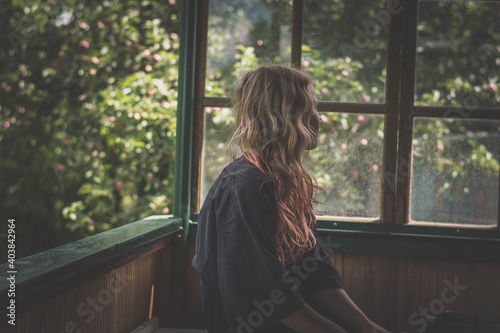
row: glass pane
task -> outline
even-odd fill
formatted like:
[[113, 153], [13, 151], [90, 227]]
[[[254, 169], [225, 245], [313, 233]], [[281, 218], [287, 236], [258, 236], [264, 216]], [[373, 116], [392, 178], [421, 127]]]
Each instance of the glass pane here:
[[207, 107], [205, 110], [205, 127], [204, 132], [205, 138], [203, 148], [202, 192], [202, 202], [208, 191], [222, 169], [218, 169], [224, 166], [229, 160], [229, 153], [227, 145], [234, 131], [234, 113], [232, 108], [213, 108]]
[[269, 1], [254, 0], [240, 1], [232, 1], [210, 0], [207, 49], [207, 69], [206, 96], [229, 96], [233, 83], [239, 74], [253, 68], [259, 63], [265, 63], [270, 61], [286, 63], [290, 61], [291, 39], [291, 0]]
[[[333, 216], [371, 218], [378, 218], [380, 214], [381, 178], [383, 147], [383, 123], [384, 117], [380, 115], [361, 115], [330, 113], [320, 113], [323, 120], [318, 147], [314, 150], [309, 152], [306, 165], [319, 184], [329, 191], [328, 195], [322, 192], [318, 194], [317, 198], [321, 203], [314, 210], [319, 214]], [[202, 201], [221, 170], [229, 159], [227, 144], [234, 130], [233, 126], [234, 118], [232, 109], [224, 108], [206, 108], [205, 119], [205, 133], [202, 182]]]
[[411, 183], [411, 203], [410, 220], [419, 221], [483, 225], [497, 225], [498, 203], [500, 146], [500, 120], [447, 120], [427, 118], [416, 118], [414, 122], [414, 130]]
[[498, 88], [500, 81], [500, 1], [430, 1], [419, 1], [416, 70], [415, 104], [420, 105], [449, 106], [461, 106], [473, 109], [480, 107], [498, 106], [500, 102], [500, 92]]
[[329, 113], [320, 113], [323, 120], [318, 146], [315, 150], [310, 151], [307, 163], [308, 168], [319, 184], [329, 191], [328, 195], [322, 192], [318, 193], [317, 198], [321, 203], [315, 207], [315, 211], [321, 215], [344, 217], [376, 218], [380, 216], [383, 143], [383, 115], [364, 115]]
[[387, 53], [388, 25], [390, 21], [390, 11], [397, 13], [401, 12], [402, 8], [393, 8], [391, 1], [369, 0], [358, 0], [354, 1], [342, 0], [313, 0], [305, 1], [304, 25], [302, 55], [302, 67], [312, 75], [317, 81], [316, 88], [318, 99], [345, 102], [355, 102], [384, 103], [385, 99], [385, 88]]

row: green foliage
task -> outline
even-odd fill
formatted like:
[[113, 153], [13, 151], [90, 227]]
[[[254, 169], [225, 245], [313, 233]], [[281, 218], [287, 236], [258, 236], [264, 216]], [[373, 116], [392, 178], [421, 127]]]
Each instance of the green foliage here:
[[10, 33], [9, 38], [1, 38], [0, 57], [5, 65], [0, 75], [1, 103], [0, 152], [4, 157], [0, 163], [0, 199], [3, 211], [17, 219], [19, 257], [121, 225], [152, 214], [168, 213], [172, 206], [176, 119], [179, 7], [173, 0], [167, 3], [156, 1], [108, 1], [98, 2], [70, 0], [65, 2], [9, 1], [2, 7], [1, 31]]
[[[0, 197], [3, 212], [17, 219], [19, 257], [115, 227], [148, 215], [169, 212], [172, 206], [174, 148], [176, 119], [179, 8], [175, 1], [101, 1], [76, 0], [58, 1], [4, 1], [0, 19], [0, 58], [3, 64], [0, 74]], [[419, 14], [415, 100], [417, 105], [449, 107], [449, 120], [415, 119], [413, 149], [412, 214], [449, 202], [448, 211], [475, 204], [474, 193], [486, 193], [482, 184], [498, 182], [500, 153], [497, 135], [500, 131], [498, 122], [479, 122], [466, 119], [480, 107], [496, 107], [500, 101], [499, 78], [500, 50], [499, 11], [497, 2], [447, 1], [422, 1]], [[305, 1], [302, 66], [316, 81], [318, 99], [345, 102], [385, 103], [387, 21], [383, 20], [388, 1], [320, 1]], [[324, 204], [316, 209], [323, 214], [365, 217], [379, 217], [384, 128], [382, 116], [344, 114], [341, 109], [321, 115], [324, 121], [318, 149], [309, 153], [308, 168], [330, 194], [318, 196]], [[210, 2], [206, 96], [230, 96], [235, 80], [248, 70], [269, 62], [290, 62], [291, 0], [214, 1]], [[206, 108], [204, 191], [208, 189], [210, 174], [227, 162], [229, 154], [222, 153], [232, 132], [233, 115], [230, 109]], [[431, 215], [421, 217], [447, 222], [464, 221], [454, 217]], [[457, 111], [455, 106], [464, 106], [467, 112]]]
[[[498, 47], [500, 40], [498, 4], [487, 2], [450, 2], [422, 2], [419, 8], [419, 38], [417, 47], [416, 88], [415, 104], [426, 106], [451, 106], [447, 114], [452, 120], [415, 119], [413, 147], [412, 216], [416, 219], [426, 219], [430, 221], [468, 223], [494, 223], [497, 211], [489, 211], [480, 216], [470, 211], [454, 216], [452, 205], [442, 209], [448, 213], [442, 215], [432, 213], [440, 208], [436, 202], [445, 201], [471, 208], [478, 200], [468, 194], [485, 182], [498, 183], [500, 147], [496, 133], [500, 132], [499, 123], [494, 121], [473, 121], [466, 119], [480, 107], [496, 106], [500, 100], [498, 66], [500, 59]], [[326, 101], [384, 103], [387, 53], [387, 22], [383, 18], [388, 9], [386, 1], [325, 1], [306, 1], [305, 6], [302, 54], [302, 66], [315, 80], [318, 99]], [[384, 129], [382, 116], [342, 114], [340, 110], [331, 110], [341, 113], [324, 113], [319, 146], [309, 154], [308, 167], [321, 185], [329, 190], [328, 195], [319, 194], [318, 198], [325, 204], [316, 207], [319, 213], [340, 216], [375, 217], [380, 215], [381, 177]], [[287, 50], [290, 11], [288, 1], [236, 2], [232, 11], [227, 10], [227, 4], [217, 3], [211, 7], [209, 31], [207, 96], [231, 96], [233, 82], [246, 71], [271, 61], [286, 62], [287, 58], [281, 55]], [[227, 162], [229, 155], [220, 153], [226, 146], [232, 131], [233, 114], [229, 109], [207, 108], [206, 121], [205, 164], [204, 191], [208, 190], [210, 178], [215, 179], [213, 172]], [[493, 195], [499, 191], [493, 187], [488, 204], [497, 202]], [[465, 106], [466, 112], [455, 110], [454, 106]], [[399, 161], [405, 170], [408, 161]], [[455, 192], [448, 194], [447, 188], [453, 188]], [[426, 216], [418, 215], [419, 211], [425, 211]]]

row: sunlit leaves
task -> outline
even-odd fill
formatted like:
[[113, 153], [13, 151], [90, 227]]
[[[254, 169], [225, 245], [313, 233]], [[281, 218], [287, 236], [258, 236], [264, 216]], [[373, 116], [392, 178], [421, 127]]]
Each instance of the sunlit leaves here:
[[[38, 250], [126, 223], [147, 215], [168, 212], [172, 195], [178, 50], [178, 7], [175, 3], [159, 5], [156, 1], [109, 1], [93, 4], [70, 0], [66, 1], [14, 1], [1, 8], [10, 20], [1, 20], [2, 30], [23, 35], [27, 42], [16, 51], [7, 38], [1, 41], [0, 55], [5, 64], [0, 75], [1, 105], [0, 151], [4, 157], [0, 164], [0, 172], [11, 176], [1, 179], [2, 202], [6, 210], [23, 220], [26, 232], [23, 239], [31, 244], [23, 247], [27, 252]], [[38, 229], [48, 237], [30, 239], [30, 230]], [[73, 233], [55, 232], [64, 229], [63, 225]]]

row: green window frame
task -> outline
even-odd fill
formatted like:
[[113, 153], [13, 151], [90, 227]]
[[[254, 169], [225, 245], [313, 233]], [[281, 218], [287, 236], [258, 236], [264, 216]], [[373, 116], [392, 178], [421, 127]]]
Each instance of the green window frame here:
[[[369, 103], [350, 103], [320, 100], [318, 107], [319, 112], [340, 112], [350, 114], [375, 114], [384, 116], [384, 132], [380, 220], [372, 222], [355, 222], [332, 218], [317, 217], [320, 230], [341, 230], [353, 233], [387, 235], [441, 237], [496, 240], [500, 240], [500, 213], [497, 212], [497, 225], [492, 227], [463, 225], [429, 224], [410, 222], [409, 216], [410, 198], [411, 164], [412, 154], [413, 122], [416, 117], [451, 118], [458, 112], [467, 112], [464, 107], [454, 107], [455, 114], [450, 114], [448, 107], [420, 106], [414, 104], [415, 78], [415, 70], [417, 47], [418, 6], [421, 1], [399, 0], [388, 0], [388, 6], [393, 9], [388, 27], [385, 93], [385, 102], [381, 104]], [[194, 41], [196, 48], [191, 64], [194, 69], [191, 77], [194, 81], [192, 100], [192, 118], [191, 133], [190, 162], [191, 168], [189, 176], [189, 192], [179, 205], [186, 208], [188, 219], [195, 221], [201, 205], [201, 179], [203, 163], [204, 111], [208, 107], [231, 107], [231, 99], [226, 97], [209, 97], [205, 95], [209, 1], [185, 1], [191, 4], [191, 11], [195, 21]], [[302, 36], [305, 0], [292, 0], [291, 50], [290, 63], [300, 67], [302, 58]], [[500, 120], [500, 107], [479, 108], [473, 112], [468, 112], [468, 119], [487, 119]]]

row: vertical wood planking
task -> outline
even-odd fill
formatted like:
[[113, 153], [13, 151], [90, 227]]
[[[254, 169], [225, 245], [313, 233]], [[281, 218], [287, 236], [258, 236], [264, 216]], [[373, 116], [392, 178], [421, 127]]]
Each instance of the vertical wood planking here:
[[[410, 301], [411, 306], [407, 312], [409, 316], [421, 306], [421, 304], [425, 304], [424, 299], [422, 293], [423, 289], [422, 282], [422, 268], [423, 264], [421, 259], [412, 259], [412, 265], [409, 270], [412, 276], [413, 280], [413, 290], [411, 293], [411, 303]], [[419, 290], [421, 292], [416, 293], [415, 290]]]
[[398, 326], [396, 319], [398, 315], [399, 310], [397, 306], [399, 299], [398, 287], [399, 275], [399, 264], [400, 262], [398, 258], [389, 258], [384, 259], [389, 261], [390, 265], [389, 279], [390, 283], [389, 288], [383, 291], [389, 299], [389, 305], [387, 309], [389, 323], [388, 328], [392, 331], [396, 331]]
[[344, 255], [342, 254], [330, 254], [331, 259], [334, 266], [337, 270], [339, 272], [340, 276], [343, 276], [344, 257]]
[[363, 256], [359, 259], [361, 260], [359, 267], [359, 274], [360, 284], [364, 287], [359, 289], [362, 296], [363, 303], [362, 306], [363, 311], [372, 318], [373, 318], [375, 310], [374, 294], [376, 286], [374, 284], [374, 276], [373, 257]]
[[372, 307], [372, 318], [377, 322], [382, 323], [382, 312], [385, 305], [386, 297], [383, 297], [382, 291], [384, 287], [383, 282], [382, 265], [384, 261], [381, 257], [371, 257], [371, 270], [372, 294], [372, 301], [368, 300], [368, 302]]
[[439, 266], [440, 262], [436, 260], [432, 260], [431, 262], [429, 274], [429, 297], [428, 302], [427, 302], [421, 305], [427, 307], [430, 303], [431, 300], [434, 299], [439, 292], [440, 284], [441, 284], [439, 280]]
[[344, 288], [353, 300], [358, 303], [359, 302], [358, 291], [357, 286], [358, 288], [358, 284], [357, 277], [358, 279], [357, 263], [355, 259], [356, 255], [349, 256], [344, 256], [344, 266], [342, 279], [344, 284]]
[[166, 327], [171, 320], [170, 315], [169, 301], [171, 298], [171, 282], [172, 278], [171, 274], [172, 260], [172, 251], [170, 247], [168, 247], [163, 250], [155, 253], [155, 285], [153, 309], [153, 317], [159, 317], [159, 327]]
[[493, 313], [492, 315], [496, 317], [500, 317], [500, 284], [498, 281], [498, 279], [500, 275], [500, 270], [497, 266], [493, 265], [493, 273], [492, 275], [496, 281], [490, 286], [491, 290], [491, 294], [493, 295], [493, 301], [492, 305]]
[[[420, 314], [420, 308], [429, 310], [432, 301], [441, 299], [441, 293], [446, 286], [444, 278], [453, 283], [456, 275], [458, 284], [469, 286], [453, 302], [444, 304], [446, 309], [466, 313], [489, 316], [500, 316], [500, 285], [497, 280], [500, 275], [500, 264], [492, 263], [476, 263], [453, 261], [446, 261], [344, 254], [332, 253], [330, 258], [342, 277], [345, 290], [362, 310], [374, 321], [393, 332], [416, 332], [422, 328], [422, 321], [415, 323], [423, 318]], [[188, 288], [191, 292], [188, 297], [195, 299], [187, 301], [189, 306], [187, 312], [199, 311], [199, 274], [191, 269], [188, 273]], [[191, 245], [189, 257], [194, 256], [194, 245]], [[413, 318], [413, 326], [409, 322], [412, 313], [418, 313]], [[433, 306], [437, 308], [439, 304], [435, 301]], [[446, 296], [451, 296], [449, 291]], [[196, 323], [197, 328], [201, 327]]]
[[463, 280], [463, 284], [468, 286], [468, 290], [464, 291], [461, 297], [461, 301], [460, 305], [464, 312], [469, 313], [471, 312], [470, 303], [470, 294], [471, 279], [470, 281], [471, 273], [471, 263], [467, 262], [464, 262], [461, 267], [461, 276]]
[[406, 295], [406, 289], [405, 287], [408, 282], [406, 279], [406, 261], [398, 259], [398, 268], [396, 284], [397, 288], [397, 293], [396, 291], [397, 298], [396, 309], [397, 309], [396, 313], [397, 327], [400, 328], [407, 327], [403, 325], [408, 321], [404, 318], [408, 316], [405, 310], [404, 306]]
[[424, 261], [421, 261], [421, 282], [420, 291], [421, 289], [420, 295], [421, 295], [420, 299], [420, 303], [419, 305], [423, 304], [427, 304], [431, 301], [430, 294], [430, 274], [429, 276], [430, 270], [430, 262], [426, 260], [422, 260]]
[[195, 247], [191, 245], [188, 249], [189, 252], [187, 258], [188, 256], [187, 271], [188, 269], [187, 277], [188, 281], [187, 282], [188, 285], [186, 297], [187, 314], [187, 318], [186, 322], [191, 323], [191, 326], [188, 328], [204, 328], [204, 324], [202, 308], [202, 304], [200, 294], [200, 275], [198, 271], [191, 266], [191, 261], [195, 254]]
[[480, 303], [479, 295], [473, 286], [481, 282], [478, 274], [478, 270], [480, 265], [479, 263], [472, 263], [471, 266], [470, 284], [469, 288], [470, 302], [470, 313], [474, 314], [478, 314], [480, 310], [481, 305], [477, 303]]
[[[7, 325], [5, 321], [0, 326], [0, 332], [55, 332], [78, 331], [78, 327], [83, 332], [121, 332], [128, 333], [148, 319], [151, 289], [152, 284], [156, 282], [157, 290], [162, 290], [161, 284], [165, 283], [165, 279], [156, 279], [159, 258], [167, 259], [170, 255], [168, 248], [164, 248], [148, 254], [81, 284], [74, 288], [53, 297], [28, 309], [17, 313], [16, 326]], [[164, 290], [161, 297], [168, 297]], [[169, 261], [165, 261], [165, 265], [169, 265]]]

